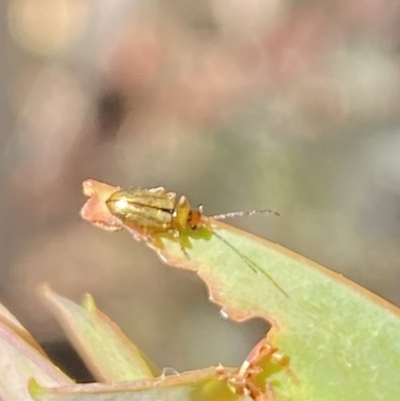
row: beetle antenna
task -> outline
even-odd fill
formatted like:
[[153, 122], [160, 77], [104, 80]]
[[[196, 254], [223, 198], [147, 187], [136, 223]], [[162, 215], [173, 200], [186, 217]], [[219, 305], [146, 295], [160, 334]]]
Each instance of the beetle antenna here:
[[271, 213], [277, 215], [275, 216], [279, 216], [281, 215], [277, 212], [272, 210], [266, 209], [264, 209], [260, 210], [242, 211], [230, 212], [222, 214], [213, 215], [212, 218], [216, 220], [223, 220], [229, 218], [246, 216], [250, 216], [256, 214], [262, 213], [263, 214]]
[[221, 241], [238, 255], [248, 266], [252, 271], [256, 273], [260, 273], [267, 277], [272, 283], [284, 296], [288, 298], [289, 296], [283, 288], [278, 284], [274, 278], [263, 269], [256, 263], [249, 258], [243, 254], [231, 244], [224, 238], [213, 230], [212, 233], [214, 235]]

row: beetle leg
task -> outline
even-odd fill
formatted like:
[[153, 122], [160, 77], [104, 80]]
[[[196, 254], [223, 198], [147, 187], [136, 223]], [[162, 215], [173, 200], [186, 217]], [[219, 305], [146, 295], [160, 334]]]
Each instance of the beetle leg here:
[[147, 235], [144, 240], [145, 240], [145, 242], [158, 249], [164, 249], [165, 247], [161, 237], [152, 235]]

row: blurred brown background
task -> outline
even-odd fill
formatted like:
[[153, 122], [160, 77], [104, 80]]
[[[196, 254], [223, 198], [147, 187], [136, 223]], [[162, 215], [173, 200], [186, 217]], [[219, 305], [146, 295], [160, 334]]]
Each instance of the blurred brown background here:
[[195, 275], [164, 267], [145, 246], [134, 242], [127, 233], [108, 234], [80, 220], [79, 207], [84, 203], [80, 184], [88, 176], [115, 184], [149, 187], [161, 185], [188, 197], [211, 213], [268, 207], [280, 211], [280, 219], [269, 216], [234, 220], [235, 224], [281, 244], [342, 273], [400, 306], [400, 2], [396, 0], [335, 0], [303, 1], [263, 0], [153, 1], [121, 0], [4, 0], [0, 4], [1, 243], [1, 300], [75, 377], [82, 381], [88, 376], [77, 370], [60, 329], [49, 316], [35, 293], [38, 285], [46, 280], [61, 294], [78, 301], [84, 292], [93, 293], [98, 303], [159, 366], [171, 366], [180, 371], [218, 363], [239, 364], [256, 341], [264, 334], [266, 326], [259, 321], [236, 325], [221, 319], [217, 307], [208, 302], [206, 290]]

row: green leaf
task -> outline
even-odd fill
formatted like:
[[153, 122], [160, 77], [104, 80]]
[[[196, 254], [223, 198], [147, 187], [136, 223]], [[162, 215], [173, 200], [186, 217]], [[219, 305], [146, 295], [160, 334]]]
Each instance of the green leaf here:
[[29, 334], [15, 318], [11, 315], [5, 307], [1, 305], [0, 308], [0, 373], [0, 399], [3, 401], [20, 401], [31, 400], [27, 388], [28, 380], [33, 377], [48, 387], [71, 385], [73, 381], [52, 364], [38, 345]]
[[100, 311], [96, 307], [93, 298], [87, 294], [81, 307], [69, 300], [54, 293], [46, 286], [43, 292], [53, 312], [55, 317], [64, 329], [67, 335], [95, 377], [101, 382], [115, 382], [151, 378], [153, 375], [141, 352], [129, 340], [122, 332], [119, 327]]
[[[270, 321], [272, 325], [265, 347], [277, 347], [279, 353], [254, 356], [254, 351], [246, 360], [256, 368], [260, 366], [264, 368], [262, 379], [268, 379], [280, 401], [304, 400], [311, 401], [356, 401], [400, 400], [400, 387], [398, 383], [400, 372], [400, 312], [392, 305], [342, 277], [286, 249], [217, 221], [203, 216], [199, 225], [211, 227], [185, 231], [179, 230], [177, 238], [168, 233], [150, 234], [132, 219], [125, 219], [129, 226], [111, 214], [105, 203], [118, 188], [93, 180], [83, 182], [84, 192], [89, 198], [81, 211], [81, 217], [107, 230], [117, 230], [125, 227], [136, 240], [142, 240], [152, 247], [167, 264], [195, 271], [205, 282], [209, 289], [211, 299], [221, 305], [223, 312], [233, 320], [240, 321], [254, 317], [261, 317]], [[263, 389], [263, 381], [258, 388]]]
[[[36, 401], [107, 401], [111, 400], [116, 401], [151, 401], [155, 400], [170, 401], [205, 401], [209, 400], [228, 401], [233, 401], [238, 400], [238, 396], [231, 391], [226, 381], [218, 380], [215, 367], [202, 370], [187, 372], [181, 375], [177, 375], [162, 377], [157, 379], [139, 380], [131, 382], [112, 384], [84, 384], [52, 389], [45, 388], [41, 386], [35, 381], [29, 382], [29, 392]], [[240, 398], [244, 401], [250, 399], [246, 398]]]
[[[211, 297], [231, 319], [239, 321], [256, 316], [271, 320], [273, 327], [268, 337], [273, 346], [279, 347], [279, 352], [290, 357], [290, 374], [285, 370], [277, 370], [270, 378], [279, 400], [350, 401], [400, 400], [400, 318], [399, 309], [339, 275], [329, 271], [321, 266], [282, 247], [219, 222], [213, 222], [213, 232], [203, 229], [192, 234], [184, 233], [185, 252], [182, 251], [181, 243], [173, 238], [163, 238], [164, 249], [155, 249], [168, 264], [196, 271], [208, 286]], [[254, 272], [250, 265], [257, 265], [266, 275]], [[242, 256], [231, 248], [235, 248]]]

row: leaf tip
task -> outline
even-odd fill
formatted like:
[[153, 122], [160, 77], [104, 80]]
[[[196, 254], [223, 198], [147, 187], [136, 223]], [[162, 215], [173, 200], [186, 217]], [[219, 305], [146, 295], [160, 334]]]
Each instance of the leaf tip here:
[[36, 400], [41, 399], [42, 396], [46, 393], [46, 389], [39, 384], [34, 378], [30, 378], [28, 382], [28, 391], [31, 397], [35, 399]]
[[82, 307], [87, 311], [92, 313], [97, 311], [97, 307], [95, 303], [94, 299], [92, 295], [88, 293], [86, 293], [83, 298], [81, 304]]
[[40, 285], [38, 289], [39, 293], [46, 298], [49, 298], [53, 293], [52, 289], [51, 288], [49, 283], [45, 282]]

